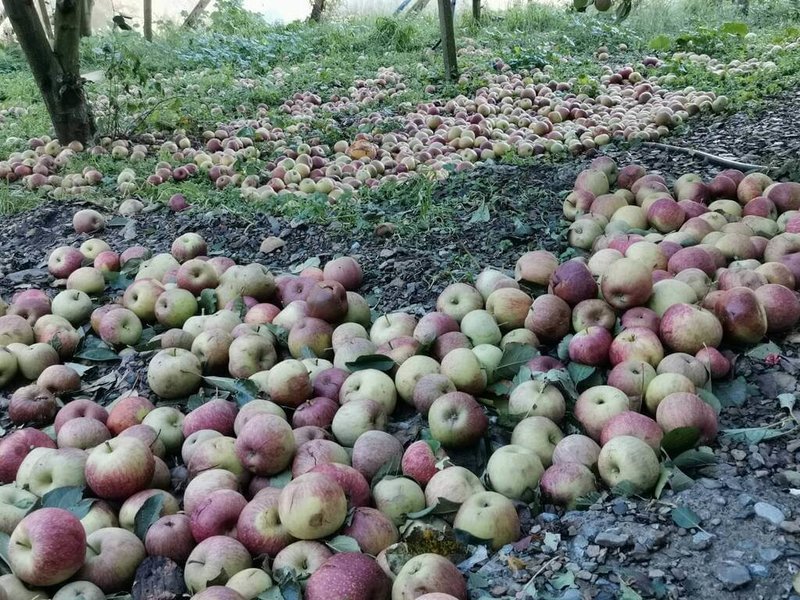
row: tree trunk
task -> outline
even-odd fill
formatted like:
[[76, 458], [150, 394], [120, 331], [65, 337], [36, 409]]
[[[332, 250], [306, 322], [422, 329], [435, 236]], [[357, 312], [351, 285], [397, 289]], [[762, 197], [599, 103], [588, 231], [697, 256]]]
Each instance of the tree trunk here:
[[313, 0], [312, 10], [309, 18], [311, 21], [319, 23], [321, 21], [322, 15], [325, 9], [326, 0]]
[[473, 20], [476, 22], [480, 22], [481, 18], [481, 0], [472, 0], [472, 6]]
[[418, 12], [422, 11], [425, 7], [429, 4], [430, 0], [417, 0], [413, 6], [409, 9], [409, 13]]
[[94, 0], [82, 0], [83, 4], [81, 12], [81, 18], [80, 33], [81, 37], [90, 37], [92, 34], [92, 16], [94, 4]]
[[43, 24], [47, 35], [50, 40], [54, 39], [53, 38], [53, 32], [49, 14], [49, 10], [45, 1], [46, 0], [38, 0], [38, 4], [41, 18]]
[[438, 7], [440, 28], [444, 59], [445, 78], [450, 82], [458, 80], [458, 71], [454, 30], [453, 11], [451, 0], [438, 0]]
[[2, 0], [16, 36], [25, 55], [50, 116], [57, 137], [63, 145], [75, 140], [86, 144], [95, 134], [95, 123], [85, 96], [79, 69], [79, 55], [81, 4], [80, 0], [57, 0], [55, 14], [55, 42], [52, 50], [32, 0]]
[[211, 0], [198, 0], [197, 4], [189, 14], [184, 22], [183, 27], [186, 28], [191, 28], [195, 25], [202, 15], [209, 4], [210, 4]]
[[152, 0], [143, 0], [143, 13], [144, 17], [143, 32], [144, 36], [147, 41], [152, 41]]

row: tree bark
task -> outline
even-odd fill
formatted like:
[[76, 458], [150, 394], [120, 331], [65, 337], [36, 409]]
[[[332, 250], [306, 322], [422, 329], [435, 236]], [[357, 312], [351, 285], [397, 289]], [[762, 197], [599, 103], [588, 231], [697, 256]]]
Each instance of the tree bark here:
[[81, 18], [80, 33], [81, 37], [90, 37], [92, 34], [92, 16], [94, 4], [94, 0], [82, 0], [83, 4], [81, 12]]
[[189, 14], [184, 22], [183, 27], [186, 28], [191, 28], [195, 25], [202, 15], [209, 4], [210, 4], [211, 0], [198, 0], [197, 4]]
[[52, 50], [32, 0], [2, 0], [9, 19], [28, 62], [49, 114], [57, 137], [62, 144], [73, 141], [88, 142], [95, 134], [95, 123], [85, 96], [79, 69], [80, 15], [80, 0], [57, 0], [55, 15], [55, 42]]
[[450, 0], [438, 0], [438, 7], [441, 36], [444, 59], [445, 76], [448, 81], [452, 82], [458, 79], [458, 70], [454, 30], [453, 8]]
[[50, 19], [49, 12], [47, 5], [45, 0], [38, 0], [38, 4], [41, 18], [47, 35], [50, 40], [54, 39], [53, 38], [53, 31]]
[[144, 15], [143, 32], [144, 36], [147, 41], [152, 41], [153, 34], [152, 33], [152, 0], [143, 0], [143, 17]]
[[476, 22], [480, 22], [481, 18], [481, 0], [472, 0], [472, 6], [473, 20]]
[[323, 12], [324, 12], [326, 0], [313, 0], [312, 9], [309, 19], [311, 21], [319, 23], [321, 21]]
[[417, 0], [413, 6], [409, 9], [409, 13], [420, 12], [429, 4], [430, 0]]

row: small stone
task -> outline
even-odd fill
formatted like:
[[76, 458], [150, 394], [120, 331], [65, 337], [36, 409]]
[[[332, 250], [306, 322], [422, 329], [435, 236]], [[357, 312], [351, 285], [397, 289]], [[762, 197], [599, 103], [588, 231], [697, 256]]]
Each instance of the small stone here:
[[752, 576], [757, 577], [766, 577], [770, 574], [768, 568], [764, 566], [759, 564], [754, 563], [748, 565], [748, 569]]
[[724, 588], [729, 591], [737, 589], [746, 585], [751, 581], [750, 573], [746, 567], [738, 563], [731, 561], [727, 561], [715, 569], [715, 577], [722, 583]]
[[788, 520], [780, 523], [780, 529], [788, 533], [796, 534], [800, 533], [800, 520], [788, 521]]
[[560, 600], [582, 600], [583, 596], [579, 589], [569, 589], [565, 591], [563, 595], [561, 596]]
[[664, 578], [666, 575], [664, 571], [659, 569], [650, 569], [648, 572], [648, 577], [652, 579]]
[[735, 450], [731, 450], [731, 454], [734, 459], [738, 461], [742, 461], [743, 460], [747, 457], [747, 453], [743, 451], [738, 449], [733, 449]]
[[715, 536], [707, 532], [703, 531], [699, 531], [692, 536], [692, 548], [699, 550], [704, 550], [710, 547]]
[[579, 570], [576, 574], [577, 578], [582, 580], [589, 581], [592, 579], [593, 575], [591, 572], [584, 570]]
[[738, 507], [744, 508], [748, 506], [754, 502], [753, 498], [747, 494], [741, 493], [736, 499], [736, 503]]
[[624, 515], [628, 512], [628, 508], [627, 503], [623, 500], [616, 500], [612, 506], [612, 511], [617, 515]]
[[780, 473], [777, 477], [779, 484], [787, 487], [800, 488], [800, 472], [787, 470]]
[[718, 489], [722, 487], [722, 485], [719, 481], [705, 477], [702, 477], [697, 480], [701, 485], [707, 489]]
[[761, 559], [769, 563], [773, 562], [782, 556], [782, 551], [776, 548], [763, 548], [759, 549], [758, 553]]
[[598, 533], [595, 539], [595, 543], [601, 547], [618, 548], [624, 547], [626, 545], [630, 542], [630, 535], [618, 532], [620, 531], [611, 529]]
[[778, 525], [785, 520], [785, 515], [779, 508], [764, 502], [757, 502], [754, 506], [754, 508], [756, 515], [768, 521], [774, 525]]
[[590, 558], [595, 558], [600, 554], [601, 550], [600, 546], [595, 544], [591, 544], [586, 549], [586, 555]]

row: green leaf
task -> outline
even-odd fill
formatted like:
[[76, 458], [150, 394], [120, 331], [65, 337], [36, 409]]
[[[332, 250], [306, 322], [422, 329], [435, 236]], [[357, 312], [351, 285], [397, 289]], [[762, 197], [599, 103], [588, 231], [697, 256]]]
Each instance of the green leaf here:
[[394, 360], [387, 356], [378, 354], [374, 354], [372, 355], [364, 355], [359, 357], [354, 361], [346, 363], [346, 367], [352, 372], [369, 369], [375, 369], [384, 372], [389, 372], [397, 366]]
[[722, 405], [719, 399], [709, 390], [701, 388], [696, 389], [696, 393], [703, 401], [711, 406], [714, 410], [718, 416], [721, 411]]
[[4, 532], [0, 531], [0, 572], [7, 574], [11, 574], [10, 562], [8, 556], [8, 549], [10, 540], [10, 536]]
[[676, 493], [690, 488], [694, 485], [694, 480], [677, 467], [673, 467], [672, 470], [673, 471], [669, 481], [670, 488]]
[[507, 380], [502, 380], [494, 383], [490, 385], [486, 388], [486, 391], [493, 395], [501, 397], [505, 397], [509, 395], [513, 388], [513, 384]]
[[147, 531], [154, 522], [160, 518], [164, 499], [163, 495], [159, 493], [152, 496], [145, 501], [135, 515], [134, 524], [134, 530], [137, 537], [144, 541]]
[[344, 535], [338, 535], [326, 542], [327, 546], [336, 553], [349, 552], [356, 552], [360, 553], [361, 549], [358, 543], [354, 538]]
[[523, 365], [513, 379], [512, 382], [512, 386], [515, 387], [524, 382], [532, 380], [532, 373], [529, 367]]
[[202, 290], [198, 304], [198, 305], [201, 310], [201, 314], [210, 315], [216, 312], [217, 308], [217, 298], [215, 290], [210, 288]]
[[788, 434], [790, 431], [783, 431], [768, 427], [756, 427], [752, 428], [743, 428], [723, 430], [720, 435], [732, 441], [743, 442], [751, 445], [759, 443], [763, 441], [780, 437]]
[[661, 442], [662, 449], [670, 456], [676, 456], [689, 449], [694, 448], [700, 437], [700, 430], [696, 427], [679, 427], [665, 434]]
[[276, 475], [270, 476], [270, 487], [281, 489], [287, 485], [291, 481], [292, 477], [291, 471], [287, 470], [280, 473]]
[[527, 362], [533, 358], [539, 355], [538, 350], [526, 344], [514, 343], [510, 343], [505, 346], [500, 362], [494, 372], [494, 377], [501, 380], [506, 379], [513, 379]]
[[561, 591], [567, 588], [573, 587], [575, 583], [575, 576], [573, 572], [568, 570], [565, 570], [561, 572], [560, 571], [559, 575], [551, 579], [549, 582], [556, 590]]
[[482, 203], [479, 208], [472, 212], [468, 221], [468, 223], [472, 224], [477, 223], [486, 223], [490, 221], [491, 217], [488, 205], [486, 203]]
[[746, 356], [758, 360], [763, 360], [768, 356], [772, 354], [782, 354], [782, 349], [773, 342], [768, 342], [754, 347], [746, 353]]
[[717, 463], [717, 457], [709, 451], [696, 449], [690, 449], [675, 456], [671, 461], [673, 465], [684, 470], [693, 470], [711, 465]]
[[720, 30], [725, 33], [741, 37], [744, 37], [749, 32], [749, 28], [747, 24], [742, 22], [726, 22], [721, 26]]
[[370, 482], [372, 490], [378, 482], [387, 477], [396, 477], [401, 475], [401, 462], [400, 458], [395, 457], [383, 464], [375, 474]]
[[669, 37], [665, 35], [659, 35], [654, 38], [649, 42], [649, 46], [652, 50], [657, 51], [665, 51], [669, 49], [671, 45], [671, 41]]
[[673, 471], [669, 466], [662, 464], [660, 470], [659, 478], [654, 489], [653, 495], [656, 499], [660, 498], [664, 488], [671, 476]]
[[557, 355], [560, 361], [564, 362], [569, 359], [569, 354], [568, 350], [569, 344], [571, 340], [574, 336], [574, 334], [569, 334], [563, 338], [559, 343], [557, 349]]
[[437, 503], [422, 510], [406, 514], [407, 519], [419, 519], [432, 514], [434, 515], [451, 514], [457, 512], [461, 505], [460, 503], [456, 503], [444, 498], [438, 498]]
[[209, 400], [203, 392], [202, 390], [197, 393], [189, 396], [186, 402], [187, 408], [188, 411], [192, 411], [206, 403]]
[[568, 372], [566, 369], [552, 369], [544, 373], [536, 373], [532, 374], [532, 379], [538, 381], [544, 381], [556, 385], [568, 399], [573, 402], [577, 399], [578, 395], [577, 389]]
[[574, 362], [572, 362], [567, 365], [567, 370], [576, 386], [593, 376], [597, 370], [596, 367]]
[[611, 488], [610, 491], [612, 495], [627, 498], [636, 495], [636, 489], [634, 485], [631, 481], [627, 480], [623, 480]]
[[38, 506], [41, 508], [60, 508], [68, 511], [74, 514], [78, 519], [82, 519], [88, 513], [95, 501], [94, 499], [83, 499], [83, 487], [75, 486], [66, 486], [51, 490], [42, 496]]
[[785, 408], [787, 410], [791, 413], [794, 409], [797, 400], [795, 394], [789, 393], [779, 394], [778, 398], [781, 408]]
[[748, 392], [747, 383], [744, 377], [741, 376], [729, 381], [717, 383], [715, 387], [715, 394], [723, 407], [729, 407], [733, 406], [740, 407], [744, 405], [747, 400], [747, 396]]
[[702, 520], [696, 513], [687, 507], [681, 506], [672, 509], [671, 514], [672, 521], [679, 527], [686, 529], [696, 528], [701, 524]]
[[64, 365], [74, 370], [81, 377], [89, 371], [95, 368], [94, 366], [90, 365], [85, 365], [78, 363], [69, 362], [65, 362]]
[[618, 600], [643, 600], [641, 595], [628, 585], [624, 580], [620, 579], [620, 589], [621, 593]]
[[298, 265], [294, 265], [290, 267], [290, 271], [295, 274], [302, 272], [304, 269], [309, 268], [319, 267], [321, 263], [320, 258], [316, 256], [312, 256], [302, 263]]
[[632, 9], [632, 5], [631, 0], [621, 0], [617, 7], [616, 12], [616, 21], [620, 22], [624, 21], [629, 15]]
[[88, 336], [84, 338], [79, 351], [74, 354], [74, 358], [98, 362], [107, 362], [120, 360], [120, 356], [101, 340], [94, 336]]
[[206, 376], [202, 378], [206, 384], [217, 389], [231, 393], [240, 408], [258, 396], [259, 390], [255, 382], [248, 379], [239, 379], [211, 376]]
[[575, 501], [575, 510], [587, 510], [601, 499], [604, 495], [597, 491], [593, 491], [579, 497]]
[[275, 337], [279, 344], [283, 346], [288, 346], [288, 337], [289, 331], [286, 329], [271, 323], [267, 324], [263, 324], [262, 326], [266, 327]]
[[111, 219], [106, 222], [106, 226], [114, 228], [115, 227], [123, 227], [127, 225], [131, 220], [120, 215], [116, 215]]

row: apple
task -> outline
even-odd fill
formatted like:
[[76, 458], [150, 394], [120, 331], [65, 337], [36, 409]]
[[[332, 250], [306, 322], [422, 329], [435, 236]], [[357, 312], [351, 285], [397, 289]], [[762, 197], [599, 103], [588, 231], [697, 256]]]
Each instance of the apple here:
[[188, 557], [184, 571], [184, 580], [189, 591], [193, 594], [200, 592], [212, 585], [224, 585], [232, 577], [239, 572], [252, 567], [252, 559], [246, 548], [239, 542], [231, 537], [223, 536], [213, 536], [204, 540], [197, 545]]
[[98, 328], [101, 339], [108, 344], [118, 347], [123, 346], [134, 346], [140, 341], [142, 334], [142, 323], [139, 317], [132, 311], [126, 308], [119, 307], [105, 313], [102, 317]]
[[32, 327], [40, 317], [51, 313], [51, 300], [43, 291], [33, 288], [15, 294], [11, 305], [7, 307], [7, 314], [23, 317]]
[[584, 300], [597, 297], [598, 289], [594, 278], [585, 263], [577, 259], [572, 259], [556, 267], [549, 283], [549, 291], [563, 300], [572, 307]]
[[476, 493], [484, 491], [484, 486], [476, 475], [464, 467], [458, 466], [450, 466], [441, 470], [434, 475], [425, 487], [424, 496], [425, 504], [429, 507], [438, 505], [440, 498], [460, 505]]
[[227, 535], [235, 538], [237, 534], [237, 522], [241, 513], [247, 504], [245, 499], [238, 491], [227, 489], [219, 489], [211, 492], [200, 500], [189, 515], [191, 532], [195, 541], [200, 542], [213, 536], [222, 535]]
[[320, 473], [328, 476], [335, 480], [342, 488], [345, 493], [349, 508], [370, 505], [370, 487], [368, 482], [360, 472], [350, 466], [338, 463], [325, 463], [316, 466], [309, 472], [314, 473]]
[[767, 333], [786, 331], [792, 329], [800, 319], [800, 301], [794, 291], [780, 284], [766, 284], [755, 290], [756, 298], [764, 308], [767, 319]]
[[270, 414], [259, 414], [254, 416], [243, 426], [236, 439], [235, 446], [237, 456], [244, 467], [251, 472], [261, 476], [274, 475], [284, 470], [291, 464], [295, 450], [295, 443], [291, 427], [285, 420], [278, 416]]
[[510, 444], [499, 448], [491, 455], [486, 467], [486, 479], [493, 490], [508, 498], [525, 502], [530, 502], [535, 498], [537, 487], [544, 468], [538, 455], [534, 451], [519, 445]]
[[240, 336], [232, 340], [228, 349], [228, 371], [234, 378], [245, 379], [259, 372], [271, 369], [275, 364], [277, 357], [275, 348], [271, 339], [255, 333]]
[[596, 484], [594, 474], [586, 465], [575, 462], [562, 462], [551, 465], [541, 476], [540, 485], [544, 497], [554, 504], [566, 507], [570, 509], [574, 507], [578, 499], [596, 490]]
[[235, 475], [229, 471], [219, 468], [212, 468], [207, 471], [200, 473], [189, 482], [185, 490], [183, 499], [184, 511], [187, 515], [191, 515], [198, 506], [202, 500], [214, 491], [221, 489], [238, 490], [239, 486], [238, 481]]
[[52, 251], [48, 258], [48, 271], [57, 279], [67, 279], [71, 273], [80, 268], [84, 259], [83, 253], [79, 250], [75, 248], [67, 246], [61, 246]]
[[665, 433], [681, 427], [694, 427], [698, 429], [700, 434], [699, 440], [700, 444], [708, 444], [716, 438], [718, 427], [718, 420], [714, 409], [697, 395], [690, 393], [679, 392], [668, 395], [659, 403], [656, 413], [656, 420]]
[[401, 465], [402, 457], [404, 453], [402, 445], [399, 440], [387, 432], [372, 429], [361, 434], [353, 445], [352, 452], [352, 466], [362, 474], [369, 482], [385, 464]]
[[329, 428], [338, 409], [339, 405], [335, 401], [325, 397], [318, 397], [307, 400], [294, 411], [292, 418], [292, 423], [293, 427], [314, 426], [325, 428]]
[[62, 583], [74, 575], [83, 566], [84, 548], [87, 542], [86, 535], [78, 518], [68, 511], [60, 508], [42, 508], [34, 511], [22, 519], [12, 532], [8, 545], [8, 559], [14, 574], [27, 584], [35, 586], [50, 586]]
[[353, 400], [341, 406], [334, 416], [331, 425], [331, 430], [338, 442], [347, 447], [352, 447], [358, 437], [366, 431], [377, 429], [381, 430], [385, 429], [388, 417], [382, 405], [376, 401], [368, 398]]
[[92, 233], [103, 230], [105, 226], [105, 219], [98, 211], [91, 209], [84, 209], [74, 213], [72, 224], [76, 233]]
[[156, 319], [156, 306], [158, 298], [164, 293], [165, 289], [158, 279], [142, 278], [136, 280], [125, 289], [122, 301], [124, 307], [132, 311], [143, 321], [153, 323]]
[[487, 382], [487, 374], [483, 369], [477, 356], [469, 348], [456, 348], [445, 355], [441, 361], [440, 372], [451, 380], [458, 390], [470, 394], [477, 394], [483, 391]]
[[268, 487], [258, 492], [240, 513], [236, 526], [238, 540], [254, 555], [267, 555], [274, 558], [278, 553], [294, 541], [294, 537], [288, 533], [279, 516], [278, 506], [281, 490]]
[[104, 600], [106, 597], [104, 593], [99, 587], [92, 583], [87, 581], [75, 581], [60, 587], [53, 597], [53, 600]]
[[51, 423], [59, 408], [59, 403], [55, 396], [47, 390], [34, 383], [17, 389], [12, 395], [7, 408], [7, 416], [14, 424], [31, 423], [46, 424]]
[[344, 317], [343, 322], [351, 322], [360, 324], [365, 327], [369, 327], [372, 319], [371, 308], [362, 295], [352, 291], [346, 291], [347, 305], [347, 312]]
[[[125, 396], [117, 399], [109, 406], [110, 410], [105, 421], [107, 426], [113, 435], [117, 435], [129, 427], [140, 424], [148, 413], [156, 407], [146, 398], [139, 396]], [[96, 413], [95, 409], [90, 409], [88, 405], [85, 406], [86, 416], [91, 416], [102, 419], [102, 413]]]
[[679, 303], [694, 304], [698, 299], [696, 293], [690, 285], [682, 281], [675, 279], [664, 279], [653, 284], [653, 292], [648, 303], [648, 308], [654, 311], [660, 319], [669, 307]]
[[413, 513], [424, 509], [426, 505], [426, 496], [419, 484], [408, 478], [386, 476], [373, 486], [373, 496], [376, 508], [390, 519], [397, 526], [403, 525], [408, 513]]
[[94, 267], [99, 270], [107, 276], [111, 273], [115, 273], [120, 271], [120, 259], [119, 254], [111, 250], [107, 250], [99, 253], [95, 258], [93, 264]]
[[[286, 421], [287, 417], [285, 411], [276, 404], [268, 400], [254, 399], [245, 404], [238, 412], [235, 406], [229, 406], [233, 403], [228, 402], [224, 409], [231, 412], [229, 414], [235, 416], [233, 424], [233, 432], [238, 436], [241, 431], [250, 420], [257, 415], [268, 414], [276, 416]], [[221, 411], [219, 416], [227, 421], [228, 417], [224, 417]], [[207, 423], [212, 428], [216, 428], [211, 423]], [[220, 420], [219, 425], [224, 424]]]
[[650, 492], [657, 483], [660, 473], [660, 464], [655, 451], [647, 443], [636, 437], [623, 435], [611, 439], [602, 447], [598, 460], [598, 469], [601, 477], [608, 487], [613, 487], [625, 481], [630, 483], [635, 494], [643, 495]]
[[577, 332], [595, 326], [602, 327], [609, 330], [613, 329], [616, 323], [616, 316], [613, 310], [604, 300], [596, 299], [588, 299], [577, 304], [572, 312], [572, 328]]
[[556, 387], [543, 381], [524, 381], [516, 386], [512, 391], [509, 397], [508, 406], [509, 413], [513, 415], [534, 416], [544, 416], [557, 423], [563, 420], [566, 410], [566, 405], [564, 397]]
[[466, 583], [461, 573], [451, 561], [439, 554], [428, 553], [415, 556], [406, 562], [397, 574], [392, 587], [392, 600], [411, 600], [421, 597], [426, 594], [439, 593], [446, 593], [453, 596], [458, 600], [467, 600], [468, 596]]
[[195, 296], [200, 295], [203, 290], [215, 288], [219, 283], [219, 276], [213, 265], [206, 261], [195, 258], [191, 258], [180, 265], [176, 274], [178, 288], [186, 290]]
[[579, 434], [572, 434], [564, 437], [557, 443], [553, 451], [552, 460], [553, 465], [572, 462], [581, 464], [591, 469], [595, 467], [600, 450], [600, 446], [592, 439], [587, 436]]
[[79, 290], [65, 290], [56, 295], [53, 299], [51, 309], [53, 314], [64, 317], [75, 327], [87, 322], [92, 311], [92, 302], [88, 295]]
[[222, 436], [209, 438], [197, 444], [193, 451], [187, 467], [191, 478], [206, 470], [220, 468], [225, 469], [233, 473], [242, 484], [246, 484], [250, 476], [249, 472], [245, 469], [235, 452], [235, 437]]
[[273, 573], [282, 570], [292, 570], [301, 582], [305, 580], [325, 563], [333, 554], [327, 546], [319, 542], [302, 540], [290, 544], [276, 555], [273, 561], [272, 568]]
[[414, 387], [412, 399], [414, 407], [424, 416], [427, 416], [431, 405], [437, 398], [448, 393], [457, 391], [452, 381], [445, 375], [436, 373], [425, 375], [419, 379]]
[[369, 340], [369, 334], [363, 325], [357, 323], [342, 323], [335, 328], [331, 335], [331, 345], [333, 350], [337, 352], [345, 345], [354, 340], [358, 339]]
[[308, 316], [321, 319], [330, 323], [334, 323], [342, 320], [348, 312], [348, 302], [345, 288], [337, 281], [326, 281], [315, 282], [312, 287], [306, 300], [308, 308]]
[[[238, 593], [241, 600], [255, 600], [267, 590], [273, 587], [273, 582], [270, 575], [260, 568], [251, 568], [238, 572], [229, 579], [224, 589]], [[214, 587], [204, 590], [201, 594], [209, 593]]]
[[447, 333], [460, 331], [459, 324], [452, 316], [436, 311], [427, 314], [420, 318], [412, 334], [414, 338], [424, 345], [430, 345], [439, 337]]
[[[16, 376], [19, 370], [19, 366], [15, 355], [8, 351], [7, 347], [0, 347], [0, 388], [6, 387]], [[43, 385], [46, 389], [50, 389], [48, 387]]]
[[147, 381], [150, 388], [155, 394], [165, 399], [170, 399], [189, 396], [199, 389], [202, 379], [202, 366], [200, 361], [192, 352], [179, 348], [171, 348], [158, 352], [150, 361], [147, 371]]
[[651, 364], [640, 360], [633, 360], [619, 363], [608, 373], [607, 384], [620, 390], [628, 396], [631, 410], [638, 410], [641, 406], [642, 400], [650, 383], [656, 376], [656, 371]]
[[453, 318], [459, 323], [465, 315], [473, 310], [483, 309], [484, 305], [483, 298], [478, 290], [472, 286], [464, 283], [455, 283], [446, 287], [440, 294], [437, 299], [436, 306], [437, 311]]
[[351, 537], [357, 541], [362, 552], [376, 557], [384, 549], [399, 541], [399, 532], [391, 519], [377, 509], [366, 506], [354, 508], [349, 522], [342, 531], [342, 534]]
[[19, 523], [27, 515], [39, 499], [29, 491], [19, 488], [12, 484], [0, 485], [0, 532], [10, 535]]
[[67, 486], [83, 486], [86, 482], [84, 473], [87, 457], [84, 451], [72, 448], [54, 449], [47, 447], [36, 447], [29, 452], [19, 465], [16, 477], [16, 484], [40, 497], [54, 489]]
[[73, 448], [77, 448], [85, 450], [90, 449], [110, 439], [111, 435], [107, 428], [101, 421], [88, 417], [78, 417], [70, 420], [63, 424], [57, 435], [57, 441], [60, 448], [68, 447]]
[[269, 395], [274, 402], [280, 405], [295, 408], [310, 398], [313, 391], [313, 387], [308, 370], [301, 361], [294, 359], [288, 359], [277, 363], [271, 368], [268, 383]]
[[664, 355], [663, 347], [657, 335], [648, 328], [634, 327], [625, 329], [616, 336], [611, 344], [609, 350], [609, 358], [612, 365], [617, 365], [624, 362], [637, 361], [643, 361], [655, 367], [660, 362]]
[[659, 315], [649, 308], [643, 307], [635, 307], [624, 312], [621, 318], [621, 325], [623, 329], [627, 329], [637, 327], [647, 328], [657, 334], [659, 330], [660, 320]]
[[[510, 287], [494, 290], [486, 300], [486, 310], [503, 331], [509, 331], [523, 326], [527, 314], [532, 304], [532, 299], [526, 292]], [[462, 332], [465, 327], [462, 321]]]
[[400, 337], [412, 336], [417, 325], [417, 320], [414, 316], [407, 313], [399, 312], [386, 314], [375, 320], [370, 330], [370, 339], [377, 347]]
[[712, 379], [720, 379], [725, 377], [731, 370], [731, 361], [725, 355], [715, 348], [702, 348], [695, 356], [710, 375]]
[[[38, 386], [58, 395], [69, 394], [80, 390], [81, 385], [80, 376], [73, 368], [65, 365], [52, 365], [47, 367], [41, 372], [36, 381]], [[2, 355], [0, 352], [0, 359]]]
[[524, 324], [525, 328], [530, 330], [541, 340], [546, 343], [558, 342], [569, 333], [572, 310], [568, 304], [558, 296], [551, 294], [544, 294], [535, 299], [527, 316]]
[[604, 365], [608, 362], [609, 352], [612, 342], [612, 337], [610, 332], [605, 327], [593, 326], [578, 332], [569, 340], [568, 348], [569, 356], [571, 361], [594, 366]]
[[662, 373], [653, 378], [647, 388], [645, 395], [645, 402], [648, 410], [651, 414], [655, 414], [659, 403], [668, 395], [679, 392], [695, 393], [696, 388], [693, 382], [685, 376], [677, 373]]
[[175, 239], [171, 246], [171, 253], [178, 261], [182, 263], [207, 253], [207, 245], [205, 241], [199, 234], [192, 232], [187, 232]]
[[[392, 413], [396, 407], [397, 390], [394, 382], [390, 376], [383, 372], [375, 369], [364, 369], [353, 373], [341, 385], [338, 398], [341, 405], [345, 405], [353, 401], [366, 400], [373, 400], [378, 403], [387, 415]], [[406, 391], [410, 384], [402, 384], [407, 379], [413, 378], [405, 375], [414, 370], [414, 365], [419, 363], [415, 361], [407, 366], [401, 366], [402, 372], [399, 368], [396, 379], [401, 383], [400, 388]], [[424, 357], [414, 357], [419, 359], [423, 359], [428, 371], [431, 371], [430, 363], [435, 363], [432, 358]], [[438, 363], [435, 370], [438, 371]]]
[[614, 416], [630, 409], [630, 402], [627, 395], [620, 390], [608, 385], [603, 385], [590, 388], [581, 394], [575, 404], [574, 415], [586, 431], [588, 435], [594, 439], [599, 440], [601, 432], [606, 423]]
[[281, 521], [292, 536], [299, 539], [318, 539], [331, 534], [338, 530], [344, 522], [347, 515], [347, 501], [342, 487], [332, 478], [325, 474], [308, 472], [291, 481], [281, 492], [278, 504], [278, 511]]
[[350, 464], [350, 459], [347, 450], [337, 443], [330, 440], [321, 438], [313, 439], [303, 442], [297, 439], [297, 434], [298, 430], [295, 430], [297, 449], [292, 464], [292, 476], [296, 477], [309, 471], [319, 464], [330, 462], [334, 462], [344, 464]]
[[0, 483], [9, 483], [14, 481], [17, 475], [17, 470], [24, 459], [34, 448], [41, 447], [55, 449], [57, 445], [50, 437], [38, 429], [30, 428], [23, 428], [10, 433], [0, 440]]
[[726, 291], [716, 305], [716, 312], [723, 329], [725, 337], [735, 343], [754, 344], [760, 341], [766, 334], [768, 330], [768, 324], [766, 311], [753, 290], [742, 287], [737, 287]]
[[235, 425], [239, 410], [235, 403], [221, 398], [213, 398], [188, 413], [183, 422], [182, 433], [187, 438], [194, 433], [201, 430], [215, 430], [224, 435], [230, 435], [234, 433]]
[[145, 537], [145, 546], [148, 556], [165, 556], [179, 564], [183, 565], [196, 544], [191, 531], [189, 515], [180, 513], [162, 516], [149, 527]]
[[665, 357], [658, 365], [657, 370], [657, 374], [668, 373], [678, 373], [687, 377], [696, 387], [701, 388], [705, 386], [708, 380], [708, 371], [704, 365], [692, 355], [684, 353], [674, 353]]
[[551, 465], [555, 446], [563, 439], [563, 434], [556, 424], [548, 418], [540, 416], [532, 416], [524, 419], [517, 424], [512, 432], [511, 443], [525, 447], [536, 452], [545, 468]]
[[[34, 343], [34, 331], [29, 323], [23, 317], [13, 314], [8, 314], [0, 317], [0, 346], [7, 346], [12, 343], [20, 343], [28, 345]], [[68, 326], [69, 324], [65, 321]]]
[[645, 442], [655, 450], [658, 451], [661, 445], [661, 441], [664, 433], [658, 424], [652, 419], [640, 413], [631, 411], [626, 411], [612, 417], [604, 426], [600, 436], [600, 442], [603, 446], [611, 439], [623, 435], [637, 437]]
[[453, 392], [444, 395], [435, 400], [431, 406], [428, 415], [429, 426], [433, 437], [447, 447], [458, 448], [470, 446], [478, 441], [484, 434], [488, 427], [488, 419], [482, 409], [473, 396], [463, 392]]
[[278, 295], [281, 306], [285, 307], [292, 302], [297, 301], [306, 301], [310, 293], [317, 282], [317, 280], [309, 277], [305, 277], [289, 275], [280, 275], [276, 280]]
[[463, 503], [455, 516], [454, 525], [456, 529], [463, 530], [480, 539], [488, 540], [492, 550], [498, 550], [505, 545], [517, 541], [520, 536], [520, 522], [513, 502], [501, 494], [490, 491], [475, 493]]
[[88, 581], [96, 585], [107, 594], [129, 589], [139, 564], [143, 561], [146, 555], [144, 545], [133, 533], [121, 528], [111, 527], [100, 529], [90, 534], [86, 539], [85, 559], [82, 566], [77, 575], [79, 579]]
[[135, 518], [147, 500], [154, 497], [161, 497], [161, 507], [159, 513], [159, 517], [178, 514], [179, 508], [178, 501], [173, 495], [166, 491], [159, 489], [147, 489], [136, 493], [131, 496], [122, 503], [119, 514], [119, 523], [121, 527], [130, 531], [135, 532]]
[[467, 349], [471, 349], [472, 345], [468, 337], [459, 331], [457, 332], [449, 332], [444, 334], [435, 340], [432, 347], [432, 356], [437, 360], [441, 362], [445, 356], [454, 350], [462, 348]]
[[402, 455], [402, 459], [400, 464], [403, 475], [413, 479], [422, 486], [426, 485], [431, 478], [438, 472], [437, 464], [447, 457], [441, 450], [435, 452], [431, 444], [424, 440], [419, 440], [411, 444]]
[[55, 365], [59, 363], [59, 354], [51, 344], [40, 342], [29, 345], [14, 343], [9, 344], [6, 348], [16, 359], [19, 374], [24, 378], [28, 380], [36, 380], [47, 367]]
[[475, 287], [480, 293], [485, 302], [494, 291], [501, 289], [511, 288], [519, 290], [519, 285], [515, 279], [500, 271], [494, 269], [486, 268], [475, 278]]
[[292, 357], [299, 359], [304, 357], [307, 351], [318, 357], [331, 357], [332, 339], [333, 330], [330, 324], [325, 321], [311, 317], [305, 317], [290, 329], [287, 344]]
[[639, 261], [632, 258], [623, 258], [614, 262], [607, 268], [600, 281], [600, 290], [606, 302], [617, 310], [624, 310], [645, 304], [648, 300], [652, 292], [652, 270]]

